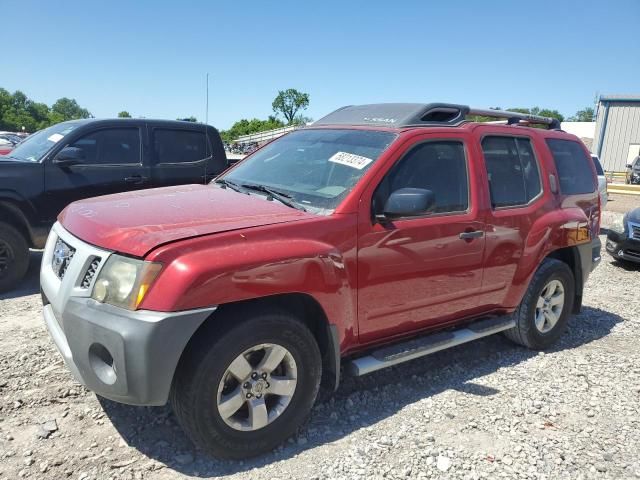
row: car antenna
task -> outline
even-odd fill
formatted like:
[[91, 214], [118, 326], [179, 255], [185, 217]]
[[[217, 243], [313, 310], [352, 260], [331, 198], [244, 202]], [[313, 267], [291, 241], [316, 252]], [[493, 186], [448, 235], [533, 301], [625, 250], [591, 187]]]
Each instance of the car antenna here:
[[206, 92], [205, 123], [204, 127], [205, 133], [205, 170], [204, 183], [207, 184], [207, 174], [208, 166], [210, 162], [208, 151], [209, 146], [208, 127], [209, 98], [209, 74], [207, 71], [206, 76]]

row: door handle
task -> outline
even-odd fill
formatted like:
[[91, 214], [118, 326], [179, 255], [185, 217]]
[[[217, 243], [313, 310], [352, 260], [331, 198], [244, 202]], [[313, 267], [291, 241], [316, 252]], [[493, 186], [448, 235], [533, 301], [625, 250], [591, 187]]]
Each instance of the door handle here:
[[134, 176], [125, 177], [124, 180], [126, 183], [141, 184], [145, 183], [148, 179], [149, 178], [139, 175], [132, 175]]
[[459, 238], [465, 240], [470, 240], [484, 236], [484, 232], [479, 230], [475, 230], [477, 231], [471, 231], [463, 232], [459, 234]]

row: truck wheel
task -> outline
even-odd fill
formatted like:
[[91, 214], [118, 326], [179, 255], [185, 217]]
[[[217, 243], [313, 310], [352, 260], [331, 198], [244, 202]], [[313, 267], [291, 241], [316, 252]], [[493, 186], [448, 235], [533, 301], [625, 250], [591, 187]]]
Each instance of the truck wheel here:
[[27, 242], [18, 230], [9, 224], [0, 221], [0, 292], [5, 292], [16, 287], [19, 281], [23, 278], [27, 271], [29, 263], [29, 248]]
[[544, 349], [553, 345], [565, 330], [569, 316], [573, 308], [575, 283], [573, 273], [567, 264], [556, 259], [546, 258], [534, 275], [521, 303], [513, 315], [517, 326], [504, 332], [506, 337], [514, 342], [532, 349]]
[[198, 337], [191, 342], [182, 358], [174, 379], [170, 400], [177, 419], [193, 442], [200, 448], [217, 457], [239, 459], [257, 455], [271, 450], [293, 434], [309, 414], [318, 392], [322, 368], [320, 351], [314, 337], [305, 325], [289, 314], [281, 312], [249, 312], [246, 318], [237, 314], [230, 319], [218, 318], [197, 332]]

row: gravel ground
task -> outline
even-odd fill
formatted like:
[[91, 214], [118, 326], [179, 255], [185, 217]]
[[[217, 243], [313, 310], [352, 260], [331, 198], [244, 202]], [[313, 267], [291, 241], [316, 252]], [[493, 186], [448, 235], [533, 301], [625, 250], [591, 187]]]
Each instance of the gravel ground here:
[[[569, 329], [555, 349], [539, 354], [514, 345], [499, 335], [490, 337], [358, 379], [347, 378], [332, 399], [315, 407], [308, 423], [284, 446], [270, 454], [245, 462], [214, 461], [195, 450], [179, 429], [169, 408], [141, 408], [124, 406], [98, 398], [71, 379], [40, 320], [41, 307], [37, 287], [38, 254], [34, 253], [30, 277], [19, 290], [0, 300], [0, 480], [21, 478], [46, 479], [164, 479], [206, 477], [281, 479], [401, 478], [614, 479], [640, 478], [640, 326], [639, 269], [619, 265], [606, 256], [591, 277], [586, 289], [583, 313], [571, 319]], [[604, 226], [620, 213], [605, 212]]]

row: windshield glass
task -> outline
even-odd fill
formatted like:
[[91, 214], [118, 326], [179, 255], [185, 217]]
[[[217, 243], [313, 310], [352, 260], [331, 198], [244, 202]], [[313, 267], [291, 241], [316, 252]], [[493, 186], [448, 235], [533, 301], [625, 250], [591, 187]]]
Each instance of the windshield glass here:
[[10, 152], [9, 156], [21, 160], [35, 162], [39, 161], [48, 150], [61, 140], [69, 133], [78, 126], [78, 124], [60, 123], [35, 133], [17, 145], [15, 149]]
[[241, 163], [229, 173], [217, 179], [239, 185], [260, 185], [277, 191], [284, 194], [294, 202], [315, 213], [330, 214], [381, 154], [396, 138], [396, 134], [381, 131], [322, 129], [310, 129], [292, 132], [268, 145]]

